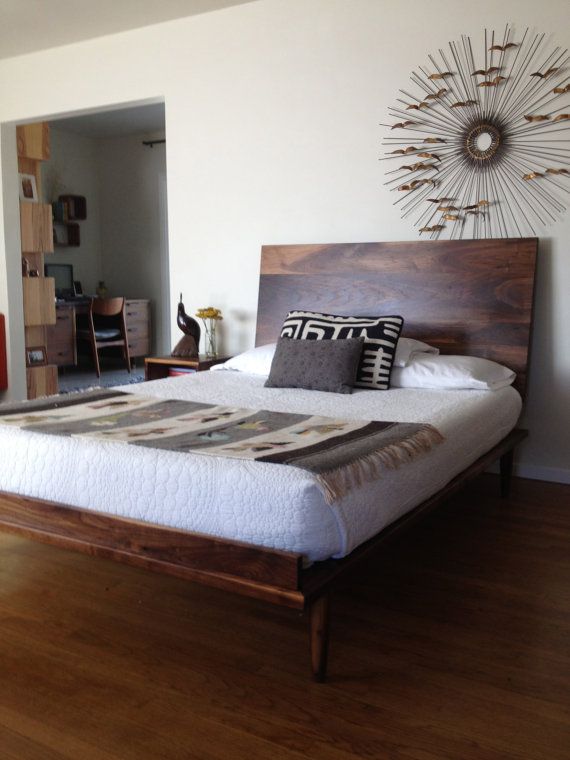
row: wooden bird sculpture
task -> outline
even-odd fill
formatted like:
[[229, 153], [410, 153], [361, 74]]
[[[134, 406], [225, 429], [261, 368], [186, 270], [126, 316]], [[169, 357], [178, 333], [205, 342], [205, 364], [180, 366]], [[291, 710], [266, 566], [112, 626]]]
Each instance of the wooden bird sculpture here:
[[197, 358], [199, 354], [199, 347], [201, 331], [199, 323], [192, 317], [186, 313], [181, 292], [177, 315], [177, 324], [180, 329], [184, 333], [184, 337], [179, 341], [171, 353], [173, 357]]

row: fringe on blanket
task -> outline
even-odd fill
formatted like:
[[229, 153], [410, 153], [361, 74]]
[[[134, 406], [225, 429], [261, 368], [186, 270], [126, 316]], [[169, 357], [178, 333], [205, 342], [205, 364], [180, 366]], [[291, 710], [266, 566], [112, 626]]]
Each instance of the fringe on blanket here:
[[400, 442], [387, 445], [376, 451], [360, 457], [346, 465], [315, 475], [328, 504], [331, 504], [347, 495], [352, 489], [361, 487], [364, 483], [373, 481], [379, 478], [383, 469], [397, 469], [400, 465], [410, 462], [420, 455], [427, 452], [435, 445], [441, 443], [445, 440], [441, 433], [431, 425], [426, 424], [420, 427], [412, 436]]

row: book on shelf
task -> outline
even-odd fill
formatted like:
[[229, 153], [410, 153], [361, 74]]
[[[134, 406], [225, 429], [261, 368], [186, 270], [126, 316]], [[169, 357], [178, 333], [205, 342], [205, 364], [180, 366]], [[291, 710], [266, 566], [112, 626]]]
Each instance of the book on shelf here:
[[53, 221], [61, 223], [67, 223], [69, 218], [68, 211], [68, 206], [66, 202], [60, 200], [52, 203], [52, 209]]
[[196, 373], [197, 370], [195, 368], [183, 367], [171, 367], [168, 371], [168, 376], [173, 377]]

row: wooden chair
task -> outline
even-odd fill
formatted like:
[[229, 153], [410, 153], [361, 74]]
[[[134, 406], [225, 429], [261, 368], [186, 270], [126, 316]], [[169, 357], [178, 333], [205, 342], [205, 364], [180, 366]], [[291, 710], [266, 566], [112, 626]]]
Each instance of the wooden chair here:
[[128, 371], [131, 372], [131, 366], [125, 318], [125, 299], [121, 297], [105, 299], [96, 298], [92, 300], [88, 316], [88, 324], [86, 329], [77, 330], [77, 338], [90, 341], [97, 376], [100, 377], [101, 372], [98, 351], [103, 348], [117, 346], [121, 347]]

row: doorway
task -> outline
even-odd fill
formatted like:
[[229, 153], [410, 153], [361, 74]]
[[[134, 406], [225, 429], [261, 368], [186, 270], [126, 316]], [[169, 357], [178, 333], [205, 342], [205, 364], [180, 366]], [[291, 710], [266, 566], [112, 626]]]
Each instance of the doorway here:
[[[110, 349], [102, 354], [102, 370], [100, 379], [95, 374], [88, 346], [77, 340], [76, 360], [69, 364], [69, 353], [59, 360], [54, 352], [50, 358], [58, 363], [60, 392], [98, 385], [108, 386], [142, 381], [144, 372], [144, 356], [168, 353], [170, 345], [170, 305], [167, 210], [166, 136], [164, 103], [154, 103], [50, 120], [51, 157], [43, 165], [42, 182], [45, 202], [56, 204], [69, 195], [85, 197], [87, 212], [84, 219], [76, 223], [79, 244], [71, 244], [64, 222], [54, 222], [54, 253], [46, 257], [46, 263], [73, 267], [73, 279], [85, 295], [123, 296], [126, 300], [130, 350], [134, 368], [130, 374], [123, 367], [120, 358]], [[57, 335], [48, 329], [48, 350], [50, 338], [57, 341]], [[65, 305], [59, 302], [58, 308], [61, 312]]]

